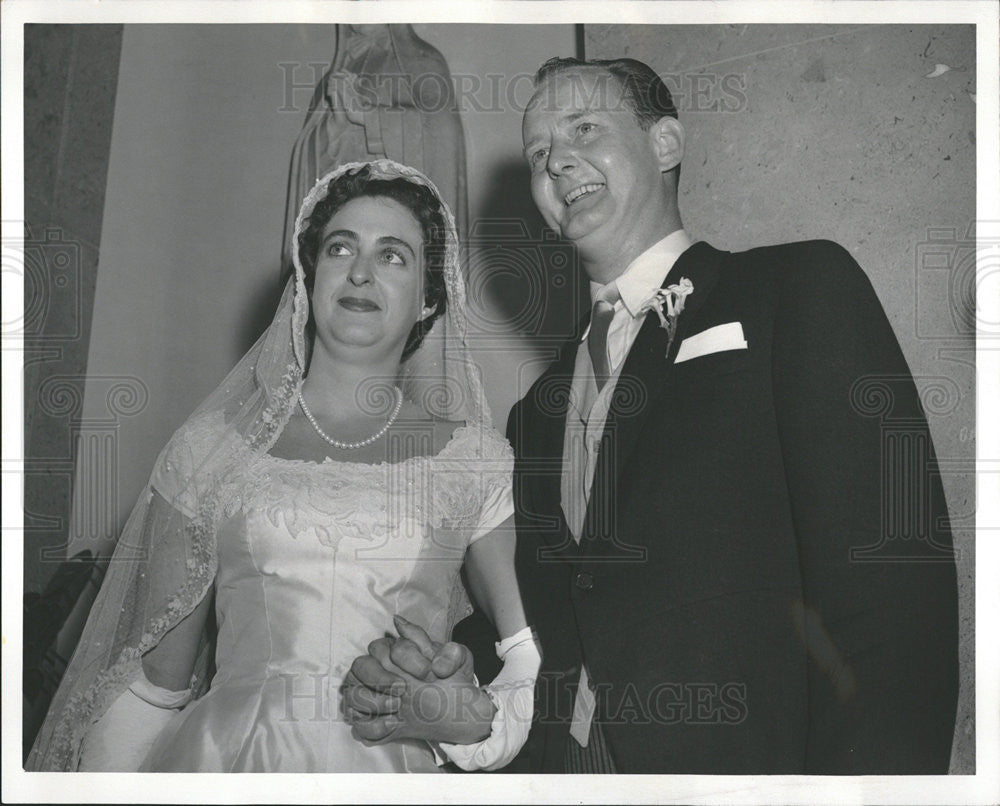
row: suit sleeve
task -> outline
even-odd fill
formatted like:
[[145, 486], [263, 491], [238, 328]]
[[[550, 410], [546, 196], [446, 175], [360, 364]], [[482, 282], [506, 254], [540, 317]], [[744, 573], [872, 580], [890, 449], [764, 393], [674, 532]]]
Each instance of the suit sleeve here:
[[946, 506], [926, 420], [912, 376], [890, 325], [866, 276], [846, 251], [830, 242], [815, 242], [777, 277], [779, 295], [773, 342], [773, 379], [777, 422], [803, 581], [803, 601], [796, 605], [795, 620], [809, 657], [809, 736], [805, 769], [811, 773], [870, 774], [940, 774], [948, 771], [957, 697], [957, 582]]

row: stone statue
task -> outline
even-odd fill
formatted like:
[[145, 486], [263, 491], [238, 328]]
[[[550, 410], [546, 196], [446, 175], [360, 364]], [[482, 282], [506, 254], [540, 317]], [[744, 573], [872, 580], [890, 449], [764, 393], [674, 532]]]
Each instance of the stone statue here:
[[295, 214], [306, 192], [321, 175], [345, 162], [387, 157], [421, 170], [434, 181], [456, 216], [460, 240], [464, 242], [467, 231], [466, 167], [464, 133], [447, 62], [438, 50], [417, 36], [411, 24], [368, 24], [364, 25], [338, 25], [336, 48], [332, 63], [317, 86], [291, 158], [282, 257], [283, 270], [288, 271]]

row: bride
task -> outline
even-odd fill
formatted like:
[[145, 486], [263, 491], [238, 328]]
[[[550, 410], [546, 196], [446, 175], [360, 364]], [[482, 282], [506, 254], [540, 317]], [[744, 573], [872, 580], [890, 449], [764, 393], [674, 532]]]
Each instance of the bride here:
[[[526, 736], [539, 653], [526, 625], [514, 574], [510, 445], [492, 426], [479, 375], [465, 348], [465, 294], [452, 215], [431, 182], [414, 169], [381, 160], [343, 166], [317, 182], [297, 214], [294, 268], [272, 323], [248, 354], [169, 441], [124, 529], [83, 635], [27, 763], [33, 770], [336, 772], [436, 771], [443, 754], [466, 769], [496, 768], [508, 762]], [[396, 741], [370, 745], [354, 737], [340, 692], [354, 658], [365, 653], [370, 637], [417, 621], [439, 647], [469, 607], [459, 573], [464, 563], [472, 595], [505, 638], [497, 648], [505, 667], [489, 687], [443, 680], [435, 686], [445, 712]]]

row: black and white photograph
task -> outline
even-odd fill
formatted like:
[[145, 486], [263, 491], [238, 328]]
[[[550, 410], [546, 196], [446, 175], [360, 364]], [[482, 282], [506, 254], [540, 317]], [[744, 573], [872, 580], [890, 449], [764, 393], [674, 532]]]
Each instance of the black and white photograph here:
[[950, 3], [673, 1], [158, 3], [11, 0], [3, 5], [3, 802], [265, 802], [996, 803], [1000, 797], [1000, 441], [992, 412], [1000, 394], [1000, 130], [998, 126], [1000, 6], [986, 0]]

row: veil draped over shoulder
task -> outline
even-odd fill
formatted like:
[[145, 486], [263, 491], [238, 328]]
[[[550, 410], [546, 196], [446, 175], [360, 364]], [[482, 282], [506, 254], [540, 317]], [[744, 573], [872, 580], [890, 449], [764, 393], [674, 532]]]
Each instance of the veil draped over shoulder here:
[[[247, 459], [270, 450], [290, 418], [308, 364], [309, 346], [305, 334], [309, 308], [302, 262], [295, 248], [294, 266], [271, 324], [223, 381], [181, 426], [158, 456], [150, 479], [127, 520], [81, 638], [26, 763], [27, 770], [76, 770], [85, 733], [142, 673], [142, 659], [211, 592], [217, 569], [216, 532], [227, 510], [223, 480]], [[414, 354], [407, 359], [397, 380], [407, 397], [434, 418], [457, 420], [487, 428], [491, 425], [479, 370], [466, 348], [466, 299], [454, 218], [434, 184], [418, 171], [388, 160], [343, 165], [319, 179], [304, 200], [295, 224], [295, 244], [315, 206], [327, 193], [332, 179], [368, 164], [375, 179], [403, 178], [429, 187], [441, 202], [447, 226], [445, 267], [448, 306]], [[208, 688], [211, 642], [206, 633], [195, 658], [191, 685], [196, 698]]]

